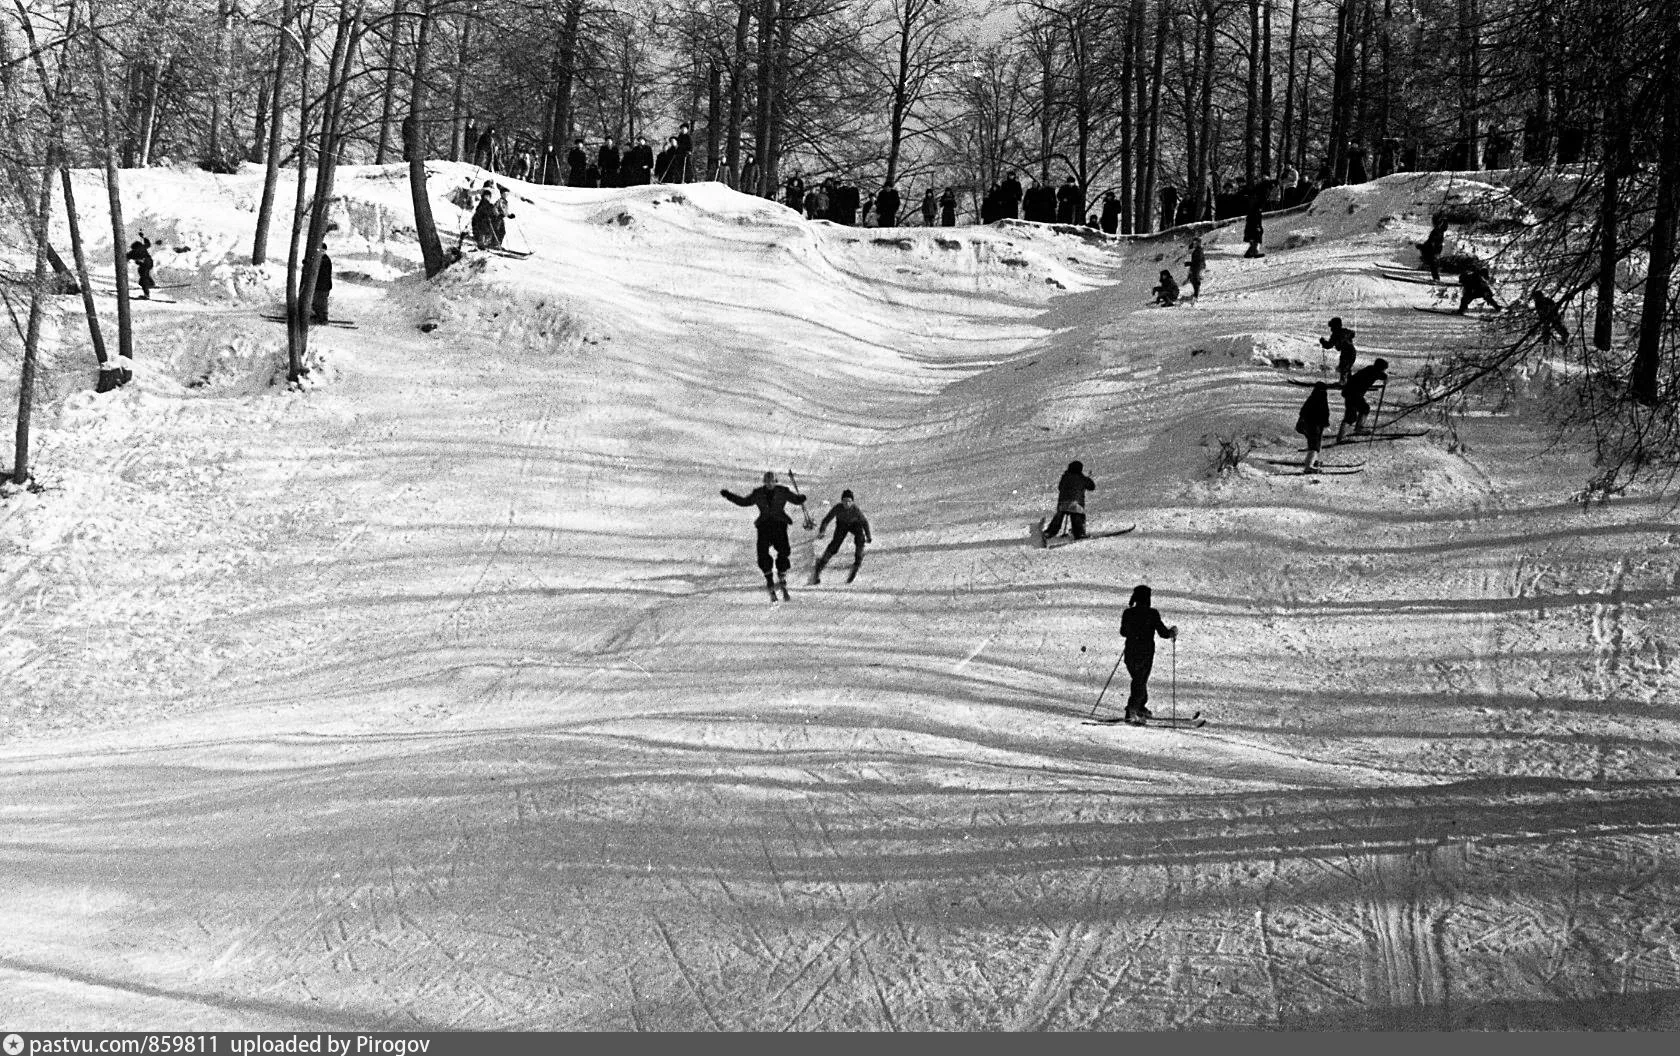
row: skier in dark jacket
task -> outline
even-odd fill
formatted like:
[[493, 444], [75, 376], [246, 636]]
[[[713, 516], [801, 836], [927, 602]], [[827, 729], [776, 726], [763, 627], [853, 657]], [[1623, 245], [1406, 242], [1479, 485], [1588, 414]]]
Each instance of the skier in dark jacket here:
[[872, 542], [871, 530], [867, 518], [859, 507], [855, 505], [853, 492], [848, 489], [842, 492], [841, 501], [833, 506], [821, 521], [816, 534], [820, 539], [832, 520], [835, 524], [835, 534], [829, 545], [816, 562], [811, 581], [814, 585], [819, 583], [822, 570], [837, 553], [848, 536], [852, 538], [854, 545], [854, 562], [847, 583], [854, 581], [864, 555], [865, 544]]
[[1300, 410], [1295, 430], [1305, 438], [1307, 449], [1302, 471], [1312, 475], [1321, 472], [1318, 462], [1322, 445], [1322, 436], [1329, 423], [1328, 384], [1320, 382], [1314, 384]]
[[507, 214], [507, 193], [505, 188], [499, 201], [495, 196], [492, 185], [486, 184], [470, 221], [475, 245], [482, 250], [501, 248], [505, 231], [505, 218]]
[[1424, 242], [1416, 244], [1424, 265], [1429, 269], [1434, 281], [1440, 282], [1439, 259], [1444, 247], [1444, 238], [1448, 224], [1443, 214], [1438, 213], [1433, 216], [1432, 227]]
[[900, 195], [893, 183], [886, 183], [878, 193], [876, 197], [877, 227], [888, 228], [896, 226], [897, 216], [900, 205]]
[[1503, 310], [1495, 298], [1488, 274], [1481, 264], [1470, 264], [1460, 276], [1460, 303], [1454, 314], [1466, 314], [1471, 304], [1478, 300], [1484, 300], [1497, 311]]
[[1177, 303], [1180, 292], [1180, 288], [1168, 270], [1161, 270], [1159, 278], [1159, 286], [1152, 288], [1155, 303], [1165, 306], [1173, 306]]
[[956, 199], [953, 189], [947, 188], [939, 200], [941, 226], [948, 227], [955, 227], [956, 207]]
[[[761, 485], [745, 496], [738, 495], [727, 489], [720, 489], [723, 497], [740, 506], [755, 506], [759, 512], [755, 522], [757, 563], [774, 600], [778, 583], [786, 592], [786, 574], [790, 564], [790, 545], [786, 531], [792, 519], [784, 510], [787, 503], [803, 506], [807, 498], [776, 482], [775, 472], [766, 472]], [[772, 566], [777, 574], [772, 578]]]
[[317, 277], [313, 292], [311, 308], [312, 322], [325, 324], [329, 321], [329, 303], [333, 283], [332, 262], [326, 251], [326, 245], [322, 242]]
[[1073, 460], [1058, 480], [1056, 513], [1044, 533], [1045, 543], [1061, 534], [1064, 518], [1068, 519], [1073, 539], [1082, 539], [1086, 537], [1085, 493], [1095, 489], [1095, 484], [1084, 472], [1082, 462]]
[[1124, 639], [1123, 660], [1131, 680], [1131, 688], [1125, 712], [1126, 722], [1139, 725], [1154, 716], [1147, 706], [1148, 699], [1147, 682], [1152, 670], [1156, 637], [1175, 639], [1178, 633], [1177, 626], [1166, 626], [1159, 613], [1151, 604], [1151, 587], [1140, 585], [1134, 588], [1128, 607], [1122, 615], [1121, 632]]
[[154, 261], [149, 251], [152, 244], [142, 230], [139, 238], [132, 242], [124, 258], [136, 264], [137, 266], [142, 299], [150, 299], [150, 292], [156, 285], [153, 276]]
[[1206, 266], [1205, 251], [1200, 237], [1193, 237], [1189, 246], [1189, 257], [1187, 261], [1188, 273], [1187, 281], [1191, 288], [1193, 300], [1199, 300], [1201, 282]]
[[1370, 410], [1368, 395], [1371, 390], [1379, 385], [1387, 386], [1387, 359], [1377, 358], [1373, 363], [1353, 373], [1343, 388], [1344, 416], [1336, 437], [1338, 443], [1342, 442], [1348, 426], [1352, 424], [1355, 435], [1366, 433], [1365, 419]]
[[1358, 353], [1353, 343], [1356, 332], [1351, 329], [1344, 328], [1340, 316], [1329, 319], [1330, 337], [1320, 339], [1321, 348], [1338, 350], [1339, 355], [1336, 369], [1339, 382], [1345, 385], [1353, 370]]
[[1244, 229], [1243, 240], [1248, 243], [1248, 248], [1244, 255], [1245, 258], [1257, 258], [1266, 256], [1259, 248], [1264, 236], [1262, 212], [1263, 208], [1263, 193], [1257, 189], [1251, 195]]
[[1541, 289], [1535, 289], [1531, 295], [1531, 302], [1534, 306], [1541, 329], [1542, 343], [1549, 347], [1554, 332], [1561, 342], [1567, 343], [1569, 339], [1569, 332], [1563, 321], [1561, 306]]

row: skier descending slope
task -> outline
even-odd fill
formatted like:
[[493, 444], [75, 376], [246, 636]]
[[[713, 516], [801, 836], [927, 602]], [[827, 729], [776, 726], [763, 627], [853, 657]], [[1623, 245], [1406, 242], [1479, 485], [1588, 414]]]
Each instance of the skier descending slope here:
[[[767, 471], [760, 486], [745, 496], [738, 495], [727, 489], [720, 489], [722, 496], [739, 506], [755, 506], [759, 512], [755, 521], [757, 563], [765, 578], [772, 602], [776, 601], [778, 585], [783, 600], [790, 598], [785, 578], [790, 565], [790, 548], [787, 529], [792, 520], [784, 510], [788, 502], [803, 506], [806, 500], [805, 496], [777, 483], [774, 472]], [[772, 576], [773, 566], [777, 576]]]
[[1156, 636], [1173, 640], [1178, 634], [1177, 626], [1167, 627], [1157, 610], [1151, 606], [1151, 587], [1139, 584], [1134, 590], [1121, 622], [1121, 634], [1125, 639], [1123, 659], [1131, 680], [1131, 689], [1125, 713], [1125, 721], [1139, 726], [1154, 715], [1147, 707], [1148, 698], [1147, 683], [1152, 670]]
[[841, 501], [833, 506], [822, 520], [817, 532], [819, 539], [826, 530], [831, 520], [835, 522], [835, 533], [831, 542], [815, 564], [811, 580], [812, 584], [821, 584], [820, 576], [824, 567], [836, 555], [848, 535], [853, 539], [855, 546], [854, 562], [847, 583], [854, 581], [863, 559], [865, 544], [873, 541], [868, 520], [861, 509], [855, 503], [853, 492], [848, 489], [842, 492]]

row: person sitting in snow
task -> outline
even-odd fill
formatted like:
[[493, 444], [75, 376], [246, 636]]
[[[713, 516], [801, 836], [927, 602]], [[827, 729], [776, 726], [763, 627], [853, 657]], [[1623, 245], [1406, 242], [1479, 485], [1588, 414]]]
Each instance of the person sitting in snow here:
[[1329, 319], [1330, 337], [1320, 339], [1321, 348], [1338, 350], [1339, 355], [1336, 369], [1339, 382], [1345, 385], [1353, 369], [1357, 356], [1357, 351], [1353, 343], [1356, 332], [1343, 326], [1340, 316]]
[[1177, 303], [1180, 293], [1180, 288], [1168, 270], [1162, 270], [1159, 275], [1159, 285], [1151, 291], [1154, 296], [1154, 302], [1163, 306], [1173, 306]]
[[1531, 295], [1531, 302], [1534, 306], [1541, 329], [1541, 337], [1543, 345], [1549, 346], [1554, 332], [1560, 341], [1567, 343], [1569, 336], [1569, 332], [1563, 321], [1561, 306], [1541, 289], [1535, 289]]
[[871, 530], [867, 518], [859, 507], [855, 505], [853, 492], [848, 489], [842, 492], [840, 502], [834, 505], [823, 518], [817, 530], [817, 537], [821, 538], [832, 520], [835, 524], [835, 533], [833, 539], [815, 564], [811, 580], [812, 584], [820, 584], [820, 575], [825, 566], [837, 553], [848, 536], [852, 538], [854, 545], [854, 561], [847, 583], [853, 582], [860, 567], [864, 554], [865, 544], [872, 542]]
[[1502, 306], [1496, 301], [1485, 267], [1477, 262], [1467, 267], [1460, 277], [1460, 303], [1455, 314], [1466, 314], [1470, 305], [1479, 299], [1485, 301], [1497, 311], [1502, 310]]
[[471, 223], [474, 240], [479, 249], [496, 249], [501, 247], [505, 233], [505, 219], [507, 215], [507, 190], [503, 188], [500, 198], [496, 198], [492, 183], [486, 183], [481, 193], [481, 198], [474, 212]]
[[1365, 419], [1371, 408], [1368, 399], [1369, 392], [1378, 385], [1387, 386], [1387, 359], [1377, 358], [1373, 363], [1353, 373], [1343, 388], [1344, 416], [1336, 437], [1337, 444], [1343, 442], [1348, 425], [1352, 425], [1355, 435], [1367, 433]]
[[155, 286], [153, 275], [154, 261], [149, 251], [152, 244], [142, 230], [137, 240], [132, 242], [124, 258], [137, 264], [142, 299], [150, 299], [150, 292]]
[[[786, 575], [791, 563], [787, 528], [793, 521], [785, 511], [786, 504], [804, 505], [807, 498], [776, 482], [775, 472], [767, 471], [760, 486], [744, 496], [720, 488], [721, 495], [736, 505], [756, 507], [759, 513], [755, 521], [757, 563], [774, 598], [778, 578], [785, 592]], [[772, 566], [777, 574], [777, 578], [772, 578]]]
[[1084, 473], [1082, 461], [1072, 461], [1058, 480], [1056, 513], [1044, 533], [1045, 543], [1061, 534], [1064, 520], [1068, 520], [1073, 539], [1084, 539], [1087, 534], [1086, 530], [1085, 493], [1096, 489], [1093, 480]]
[[1141, 725], [1154, 716], [1147, 706], [1148, 698], [1147, 683], [1152, 670], [1156, 637], [1175, 639], [1178, 633], [1177, 626], [1166, 626], [1159, 613], [1152, 605], [1151, 588], [1145, 585], [1137, 585], [1121, 618], [1121, 633], [1125, 641], [1122, 657], [1131, 680], [1131, 687], [1125, 712], [1125, 720], [1130, 724]]

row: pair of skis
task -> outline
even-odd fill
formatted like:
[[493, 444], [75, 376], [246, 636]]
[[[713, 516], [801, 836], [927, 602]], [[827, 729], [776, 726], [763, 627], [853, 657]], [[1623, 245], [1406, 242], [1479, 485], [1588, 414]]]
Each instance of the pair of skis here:
[[1206, 725], [1208, 721], [1199, 710], [1186, 717], [1156, 717], [1147, 719], [1119, 718], [1095, 719], [1089, 720], [1084, 724], [1112, 726], [1123, 724], [1140, 727], [1153, 726], [1171, 729], [1189, 729], [1200, 728]]
[[1048, 520], [1040, 517], [1033, 535], [1038, 541], [1041, 549], [1054, 549], [1079, 541], [1118, 537], [1134, 532], [1137, 527], [1135, 523], [1124, 528], [1105, 532], [1089, 533], [1083, 537], [1061, 536], [1050, 538], [1045, 535]]

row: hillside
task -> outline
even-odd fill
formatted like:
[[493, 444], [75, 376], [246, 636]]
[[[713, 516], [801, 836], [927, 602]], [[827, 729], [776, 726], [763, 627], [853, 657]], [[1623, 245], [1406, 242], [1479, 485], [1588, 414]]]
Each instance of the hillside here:
[[[1570, 499], [1589, 471], [1519, 394], [1470, 416], [1405, 420], [1424, 435], [1325, 449], [1360, 474], [1302, 478], [1263, 458], [1296, 459], [1298, 385], [1334, 368], [1318, 339], [1339, 315], [1396, 374], [1390, 397], [1477, 324], [1427, 312], [1431, 288], [1383, 278], [1449, 195], [1516, 217], [1523, 205], [1459, 175], [1403, 175], [1322, 194], [1310, 211], [1268, 219], [1266, 258], [1243, 260], [1239, 225], [1208, 234], [1209, 272], [1199, 304], [1149, 307], [1157, 271], [1183, 272], [1183, 238], [1113, 240], [1027, 224], [881, 231], [821, 224], [714, 184], [590, 191], [514, 184], [510, 243], [528, 259], [475, 253], [430, 284], [420, 277], [401, 167], [347, 169], [336, 219], [334, 310], [357, 329], [317, 328], [304, 390], [285, 391], [278, 268], [244, 265], [261, 173], [125, 172], [125, 212], [154, 238], [166, 303], [139, 304], [135, 384], [96, 396], [75, 297], [60, 298], [37, 419], [34, 491], [0, 498], [0, 948], [0, 1021], [25, 1028], [733, 1029], [1664, 1028], [1680, 1027], [1679, 519], [1659, 495], [1584, 510]], [[820, 546], [795, 518], [792, 601], [771, 605], [753, 563], [751, 515], [717, 494], [750, 489], [766, 469], [795, 472], [817, 518], [851, 488], [876, 537], [857, 579], [804, 584]], [[1120, 613], [1139, 582], [1182, 635], [1159, 652], [1152, 706], [1211, 717], [1196, 731], [1088, 723], [1118, 654]], [[1072, 459], [1092, 473], [1091, 529], [1138, 531], [1044, 551], [1032, 537]], [[452, 233], [476, 169], [435, 165], [434, 208]], [[96, 173], [78, 173], [85, 228], [108, 231]], [[1212, 471], [1221, 436], [1254, 448], [1232, 474]], [[0, 400], [15, 406], [16, 355], [0, 366]], [[1100, 711], [1124, 705], [1122, 669]]]

